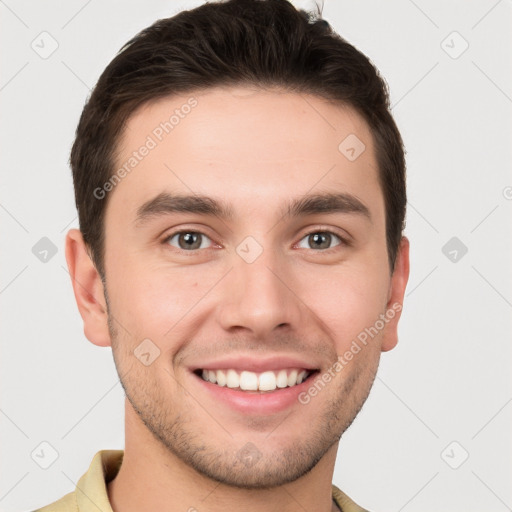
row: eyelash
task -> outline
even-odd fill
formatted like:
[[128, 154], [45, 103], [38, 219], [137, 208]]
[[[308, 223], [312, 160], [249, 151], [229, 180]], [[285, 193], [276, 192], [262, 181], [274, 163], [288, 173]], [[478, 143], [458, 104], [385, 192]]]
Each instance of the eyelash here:
[[[333, 235], [339, 239], [340, 243], [327, 249], [322, 249], [316, 250], [311, 248], [307, 249], [315, 252], [328, 253], [336, 250], [341, 247], [350, 247], [351, 243], [347, 238], [332, 230], [327, 228], [316, 228], [302, 235], [300, 239], [293, 247], [297, 246], [300, 242], [309, 236], [317, 233]], [[206, 234], [201, 231], [190, 229], [184, 229], [173, 232], [164, 238], [162, 242], [164, 244], [169, 245], [170, 240], [177, 235], [188, 233], [199, 234], [209, 239], [214, 244], [213, 240]], [[211, 250], [211, 247], [200, 249], [185, 250], [178, 247], [172, 246], [171, 247], [175, 250], [188, 255], [194, 254], [200, 251]]]
[[296, 244], [294, 244], [294, 247], [303, 240], [313, 234], [321, 233], [322, 234], [328, 234], [332, 235], [336, 237], [340, 240], [340, 243], [334, 246], [327, 249], [323, 249], [317, 250], [309, 248], [309, 249], [315, 252], [330, 253], [333, 251], [335, 251], [344, 246], [347, 247], [351, 246], [350, 242], [347, 238], [332, 230], [327, 228], [320, 229], [316, 228], [304, 234]]

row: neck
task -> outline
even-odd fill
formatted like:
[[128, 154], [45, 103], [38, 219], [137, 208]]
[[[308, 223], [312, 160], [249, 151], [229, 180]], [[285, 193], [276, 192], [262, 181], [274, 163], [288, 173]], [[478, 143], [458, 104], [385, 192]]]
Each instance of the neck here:
[[123, 462], [116, 478], [107, 484], [107, 491], [113, 512], [133, 512], [141, 510], [158, 510], [162, 512], [205, 512], [218, 512], [228, 510], [243, 510], [249, 512], [267, 511], [269, 502], [274, 509], [283, 512], [295, 512], [299, 510], [314, 510], [324, 512], [330, 512], [337, 509], [332, 502], [332, 490], [331, 485], [338, 444], [333, 445], [312, 470], [307, 474], [295, 481], [272, 489], [250, 490], [232, 487], [212, 480], [185, 464], [158, 441], [140, 420], [128, 402], [126, 402], [126, 436]]

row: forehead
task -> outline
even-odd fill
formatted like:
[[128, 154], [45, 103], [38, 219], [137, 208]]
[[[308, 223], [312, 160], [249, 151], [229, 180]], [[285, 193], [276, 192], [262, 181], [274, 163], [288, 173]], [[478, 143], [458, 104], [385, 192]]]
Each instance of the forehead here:
[[371, 132], [362, 117], [350, 107], [332, 104], [316, 96], [273, 90], [264, 90], [245, 87], [220, 87], [198, 92], [167, 97], [145, 105], [130, 117], [120, 140], [115, 172], [124, 169], [112, 192], [111, 209], [122, 202], [124, 211], [134, 216], [138, 206], [163, 191], [205, 195], [232, 200], [235, 208], [247, 211], [252, 208], [270, 207], [270, 201], [277, 203], [313, 191], [343, 191], [368, 200], [375, 208], [383, 210]]

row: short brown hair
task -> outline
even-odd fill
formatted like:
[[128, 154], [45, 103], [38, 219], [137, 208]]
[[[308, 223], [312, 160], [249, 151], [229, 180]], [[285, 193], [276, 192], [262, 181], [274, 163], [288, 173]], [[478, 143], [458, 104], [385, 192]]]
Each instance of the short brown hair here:
[[126, 44], [104, 70], [84, 108], [78, 125], [70, 159], [73, 176], [80, 228], [98, 272], [104, 278], [104, 221], [108, 197], [97, 199], [93, 193], [113, 176], [116, 160], [116, 150], [126, 122], [132, 113], [143, 104], [171, 95], [206, 89], [216, 86], [245, 85], [268, 87], [278, 86], [286, 91], [310, 94], [354, 108], [367, 122], [373, 135], [380, 180], [386, 208], [386, 236], [389, 266], [393, 271], [405, 221], [406, 203], [405, 160], [402, 139], [391, 114], [387, 85], [369, 59], [341, 37], [318, 14], [298, 10], [286, 0], [229, 0], [224, 2], [208, 3], [166, 19], [161, 19], [139, 33]]

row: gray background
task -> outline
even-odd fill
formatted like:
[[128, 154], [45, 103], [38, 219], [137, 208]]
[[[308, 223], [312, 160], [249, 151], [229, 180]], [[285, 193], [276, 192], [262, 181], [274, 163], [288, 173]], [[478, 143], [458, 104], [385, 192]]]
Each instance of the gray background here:
[[[409, 201], [406, 234], [411, 240], [411, 271], [397, 349], [384, 355], [371, 397], [341, 443], [333, 481], [363, 506], [376, 511], [512, 511], [512, 456], [511, 317], [511, 233], [512, 185], [510, 148], [512, 92], [511, 67], [511, 1], [326, 1], [323, 14], [339, 33], [371, 58], [389, 83], [394, 114], [407, 148]], [[70, 492], [98, 449], [124, 448], [123, 392], [117, 377], [110, 348], [101, 349], [86, 341], [66, 268], [63, 243], [67, 229], [77, 226], [68, 156], [78, 118], [89, 90], [118, 49], [134, 34], [152, 22], [203, 2], [163, 1], [55, 1], [37, 2], [0, 0], [2, 63], [0, 82], [2, 157], [0, 214], [2, 229], [0, 290], [2, 351], [1, 358], [2, 400], [0, 414], [1, 457], [0, 508], [5, 511], [28, 510], [47, 504]], [[59, 456], [46, 470], [39, 466], [51, 463], [54, 449]]]

